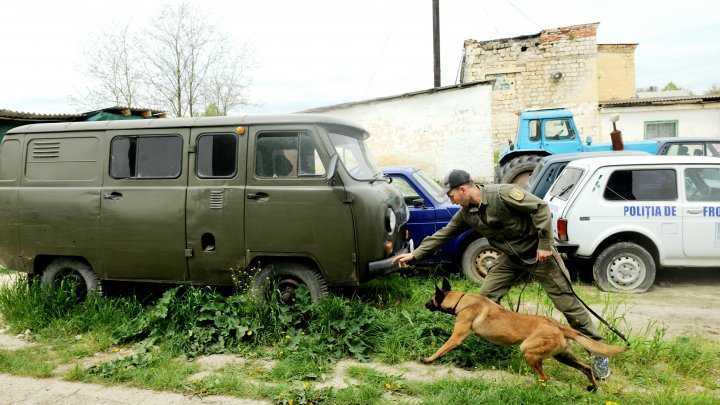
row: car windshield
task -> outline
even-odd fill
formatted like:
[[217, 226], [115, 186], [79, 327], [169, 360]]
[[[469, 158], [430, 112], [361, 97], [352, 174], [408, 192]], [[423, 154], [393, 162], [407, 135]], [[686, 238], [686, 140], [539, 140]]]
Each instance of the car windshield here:
[[440, 193], [442, 192], [442, 188], [434, 181], [422, 170], [419, 170], [415, 172], [414, 171], [413, 176], [416, 180], [431, 196], [434, 200], [441, 204], [447, 203], [449, 199], [446, 195]]
[[328, 132], [330, 140], [343, 165], [354, 179], [364, 181], [372, 180], [375, 175], [380, 173], [380, 169], [372, 157], [364, 142], [368, 135], [363, 131], [357, 128], [336, 126], [328, 127]]
[[566, 167], [557, 179], [548, 193], [552, 198], [558, 198], [562, 200], [567, 201], [578, 181], [581, 177], [583, 173], [582, 169], [574, 167]]

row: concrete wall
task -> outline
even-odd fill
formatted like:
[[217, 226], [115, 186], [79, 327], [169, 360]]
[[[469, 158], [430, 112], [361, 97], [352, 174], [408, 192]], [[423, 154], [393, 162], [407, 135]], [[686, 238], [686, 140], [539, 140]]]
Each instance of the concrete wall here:
[[[545, 30], [535, 35], [487, 41], [466, 40], [464, 46], [465, 55], [462, 68], [462, 82], [493, 79], [497, 80], [493, 89], [493, 149], [498, 150], [507, 145], [507, 141], [516, 137], [518, 112], [527, 109], [566, 107], [572, 111], [581, 136], [597, 136], [599, 128], [597, 48], [596, 37], [597, 23], [593, 23]], [[562, 76], [554, 76], [558, 72]]]
[[628, 99], [634, 98], [636, 89], [634, 52], [638, 44], [600, 44], [598, 47], [598, 55], [597, 59], [598, 69], [598, 96], [600, 101]]
[[644, 140], [645, 122], [652, 121], [678, 121], [678, 136], [683, 137], [706, 136], [720, 138], [720, 102], [702, 104], [698, 103], [617, 107], [603, 107], [600, 112], [601, 118], [601, 132], [603, 136], [599, 139], [594, 137], [594, 142], [610, 142], [609, 134], [612, 129], [611, 115], [619, 114], [620, 120], [617, 124], [618, 129], [622, 131], [624, 140]]
[[423, 168], [435, 179], [442, 179], [446, 173], [455, 168], [467, 170], [476, 180], [489, 182], [493, 180], [494, 168], [491, 126], [491, 81], [437, 89], [356, 103], [318, 108], [308, 111], [328, 114], [352, 120], [363, 125], [371, 135], [367, 143], [379, 164], [383, 166], [401, 165]]

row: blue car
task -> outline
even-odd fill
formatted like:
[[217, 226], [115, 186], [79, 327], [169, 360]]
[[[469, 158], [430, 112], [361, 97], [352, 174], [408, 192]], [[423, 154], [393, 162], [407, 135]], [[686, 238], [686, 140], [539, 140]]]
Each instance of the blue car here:
[[[418, 246], [423, 239], [445, 226], [460, 207], [451, 203], [446, 196], [439, 197], [442, 188], [426, 173], [419, 169], [411, 167], [384, 167], [383, 172], [386, 177], [392, 178], [392, 184], [401, 192], [410, 211], [408, 228], [411, 246]], [[446, 243], [431, 255], [414, 263], [418, 265], [447, 264], [455, 265], [460, 268], [468, 279], [478, 282], [487, 274], [488, 269], [500, 254], [498, 250], [491, 246], [484, 237], [474, 230], [469, 230], [461, 235]]]

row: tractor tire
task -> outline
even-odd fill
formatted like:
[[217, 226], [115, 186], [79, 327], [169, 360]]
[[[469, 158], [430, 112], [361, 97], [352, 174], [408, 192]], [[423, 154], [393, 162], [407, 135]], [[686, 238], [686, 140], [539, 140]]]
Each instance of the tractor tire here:
[[538, 164], [542, 156], [538, 155], [523, 155], [513, 158], [504, 165], [498, 168], [496, 176], [496, 182], [499, 183], [517, 184], [524, 187], [529, 181], [530, 175]]

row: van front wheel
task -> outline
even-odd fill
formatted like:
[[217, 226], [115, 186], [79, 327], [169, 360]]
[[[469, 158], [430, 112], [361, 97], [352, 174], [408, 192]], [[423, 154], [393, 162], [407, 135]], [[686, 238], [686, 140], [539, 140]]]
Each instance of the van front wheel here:
[[317, 302], [320, 298], [328, 293], [328, 287], [324, 279], [320, 273], [313, 269], [297, 263], [288, 263], [279, 262], [266, 265], [257, 273], [253, 280], [252, 291], [253, 295], [258, 302], [263, 304], [277, 292], [278, 296], [280, 302], [287, 305], [294, 305], [298, 289], [304, 286], [308, 291], [310, 297], [313, 302]]
[[647, 291], [654, 282], [656, 271], [655, 263], [651, 255], [640, 245], [630, 242], [621, 242], [608, 246], [597, 258], [593, 266], [593, 277], [598, 287], [604, 291], [613, 291], [629, 293], [642, 293]]
[[88, 264], [76, 259], [66, 258], [57, 258], [50, 263], [45, 269], [42, 274], [42, 283], [51, 286], [59, 286], [64, 283], [75, 289], [75, 293], [79, 299], [83, 300], [91, 295], [101, 296], [101, 285], [96, 275]]

